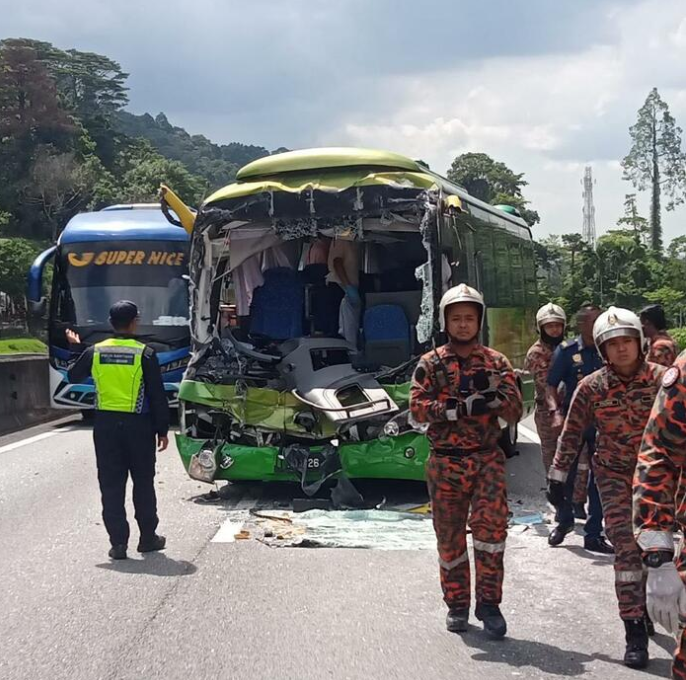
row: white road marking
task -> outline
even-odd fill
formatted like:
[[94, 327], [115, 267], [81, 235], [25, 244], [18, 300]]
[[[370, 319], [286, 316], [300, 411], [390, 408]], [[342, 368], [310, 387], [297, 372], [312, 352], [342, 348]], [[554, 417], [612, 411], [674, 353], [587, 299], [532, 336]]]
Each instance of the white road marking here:
[[537, 433], [530, 429], [522, 425], [518, 425], [518, 432], [531, 442], [540, 445], [541, 441]]
[[239, 510], [237, 511], [245, 510], [249, 510], [255, 507], [258, 501], [258, 498], [242, 498], [233, 508], [233, 510]]
[[249, 511], [257, 505], [259, 499], [254, 497], [248, 497], [246, 498], [241, 498], [229, 512], [228, 517], [219, 528], [217, 532], [211, 540], [214, 543], [231, 543], [235, 542], [235, 535], [238, 534], [249, 517]]
[[210, 541], [214, 543], [231, 543], [235, 542], [235, 535], [240, 532], [244, 524], [245, 520], [237, 520], [234, 518], [228, 518], [220, 527], [216, 534]]
[[6, 453], [51, 437], [59, 434], [71, 432], [75, 428], [65, 428], [61, 429], [58, 429], [43, 433], [0, 447], [0, 454]]

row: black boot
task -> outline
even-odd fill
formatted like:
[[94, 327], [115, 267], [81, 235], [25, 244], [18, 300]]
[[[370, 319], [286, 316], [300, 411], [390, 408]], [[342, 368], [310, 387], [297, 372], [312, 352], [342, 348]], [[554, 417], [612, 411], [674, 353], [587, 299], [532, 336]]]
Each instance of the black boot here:
[[478, 603], [476, 607], [475, 614], [477, 619], [483, 622], [485, 632], [491, 637], [495, 639], [499, 639], [504, 637], [507, 631], [507, 627], [506, 622], [500, 610], [499, 605], [494, 604]]
[[609, 555], [614, 554], [614, 549], [603, 536], [596, 538], [584, 538], [584, 549], [591, 552]]
[[557, 525], [551, 532], [548, 537], [548, 544], [551, 546], [557, 546], [561, 544], [568, 533], [569, 534], [575, 528], [571, 525], [567, 526]]
[[111, 559], [116, 560], [122, 560], [127, 559], [127, 544], [118, 544], [111, 547], [108, 554]]
[[648, 635], [644, 618], [624, 621], [626, 636], [626, 649], [624, 659], [624, 664], [628, 667], [636, 669], [641, 669], [646, 667], [649, 661], [648, 646]]
[[166, 537], [155, 534], [149, 538], [141, 538], [137, 547], [138, 552], [143, 553], [164, 550], [166, 543]]
[[463, 608], [450, 608], [446, 618], [446, 626], [448, 631], [456, 633], [463, 632], [467, 630], [469, 626], [468, 622], [469, 614], [469, 607]]

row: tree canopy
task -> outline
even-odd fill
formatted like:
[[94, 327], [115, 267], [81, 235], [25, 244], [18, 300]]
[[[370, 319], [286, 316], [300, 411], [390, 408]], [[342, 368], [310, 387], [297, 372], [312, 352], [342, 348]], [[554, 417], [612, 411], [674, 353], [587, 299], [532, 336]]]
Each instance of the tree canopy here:
[[676, 205], [684, 201], [686, 189], [686, 159], [681, 147], [682, 130], [677, 125], [669, 110], [668, 106], [659, 95], [657, 88], [653, 88], [638, 113], [638, 120], [630, 129], [632, 144], [630, 151], [623, 160], [624, 178], [630, 181], [640, 192], [650, 187], [651, 195], [650, 228], [651, 248], [657, 254], [662, 253], [661, 199], [664, 194], [669, 200], [665, 207], [672, 211]]
[[448, 179], [463, 187], [472, 195], [492, 205], [503, 204], [510, 205], [518, 209], [523, 218], [531, 225], [538, 223], [540, 218], [537, 212], [527, 207], [529, 203], [523, 196], [522, 189], [528, 184], [523, 178], [525, 173], [515, 173], [503, 163], [495, 160], [485, 153], [465, 153], [455, 158], [447, 173]]
[[585, 300], [589, 300], [603, 306], [616, 305], [636, 310], [651, 302], [660, 302], [672, 324], [681, 325], [686, 319], [686, 237], [677, 237], [670, 244], [664, 257], [657, 254], [652, 250], [645, 233], [647, 220], [638, 214], [633, 195], [628, 195], [625, 204], [625, 214], [617, 220], [617, 226], [599, 237], [595, 250], [585, 243], [578, 232], [550, 237], [537, 243], [535, 249], [538, 268], [539, 296], [542, 303], [552, 300], [563, 306], [571, 316]]
[[186, 202], [197, 206], [208, 192], [233, 181], [239, 166], [270, 153], [266, 148], [235, 143], [216, 145], [201, 135], [191, 135], [182, 128], [171, 125], [164, 114], [137, 116], [123, 111], [128, 101], [127, 75], [116, 61], [99, 54], [72, 49], [62, 50], [47, 42], [22, 38], [0, 40], [0, 290], [14, 296], [23, 296], [26, 271], [34, 254], [56, 238], [72, 215], [85, 210], [95, 210], [114, 203], [156, 201], [160, 182], [167, 182]]

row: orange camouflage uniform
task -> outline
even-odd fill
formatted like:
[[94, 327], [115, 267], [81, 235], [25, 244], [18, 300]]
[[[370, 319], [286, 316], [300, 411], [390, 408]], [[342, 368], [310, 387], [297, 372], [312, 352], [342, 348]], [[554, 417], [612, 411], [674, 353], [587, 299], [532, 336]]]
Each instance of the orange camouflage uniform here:
[[677, 344], [667, 332], [661, 331], [651, 339], [650, 350], [648, 356], [648, 361], [668, 367], [672, 365], [676, 359], [678, 352]]
[[[678, 496], [680, 474], [686, 463], [686, 351], [681, 353], [663, 376], [663, 381], [646, 427], [638, 458], [633, 485], [634, 528], [637, 539], [643, 534], [654, 534], [656, 549], [673, 550], [673, 529], [676, 519], [684, 531], [684, 518], [675, 509], [684, 507]], [[686, 628], [682, 630], [672, 666], [673, 679], [686, 680]], [[682, 579], [686, 584], [686, 551], [683, 541], [676, 562]]]
[[615, 588], [619, 606], [620, 617], [625, 620], [642, 619], [645, 614], [645, 583], [640, 550], [633, 536], [632, 517], [632, 486], [634, 471], [644, 429], [657, 394], [664, 367], [645, 361], [631, 379], [625, 381], [608, 365], [582, 379], [573, 397], [549, 476], [553, 480], [564, 481], [581, 445], [584, 431], [590, 426], [597, 429], [596, 446], [592, 461], [596, 482], [602, 503], [607, 535], [615, 548]]
[[547, 378], [554, 350], [552, 346], [539, 339], [528, 350], [525, 360], [524, 367], [533, 376], [535, 395], [535, 409], [534, 418], [538, 434], [541, 441], [540, 447], [544, 469], [547, 472], [554, 458], [557, 443], [558, 433], [551, 426], [552, 417], [548, 412], [546, 400]]
[[[421, 358], [413, 375], [410, 397], [410, 410], [416, 421], [429, 424], [428, 433], [431, 449], [426, 473], [438, 546], [441, 583], [446, 604], [451, 608], [469, 607], [470, 601], [470, 571], [467, 547], [467, 520], [472, 531], [476, 571], [476, 600], [481, 603], [499, 604], [502, 598], [503, 564], [508, 515], [504, 452], [497, 446], [501, 431], [498, 417], [515, 424], [523, 413], [522, 398], [513, 369], [506, 357], [492, 349], [477, 345], [466, 359], [459, 358], [449, 344], [428, 353]], [[481, 415], [460, 415], [457, 420], [449, 420], [449, 411], [457, 404], [464, 406], [468, 398], [478, 393], [493, 395], [494, 388], [498, 400], [489, 408], [479, 399]], [[474, 385], [484, 383], [485, 375], [490, 386], [488, 391]]]

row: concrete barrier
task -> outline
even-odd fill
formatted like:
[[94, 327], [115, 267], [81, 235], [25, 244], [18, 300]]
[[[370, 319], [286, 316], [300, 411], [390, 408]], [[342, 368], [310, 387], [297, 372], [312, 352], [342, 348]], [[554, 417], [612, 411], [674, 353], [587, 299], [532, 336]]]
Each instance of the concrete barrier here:
[[48, 358], [43, 355], [11, 355], [0, 358], [0, 434], [19, 429], [61, 416], [60, 412], [50, 408]]

